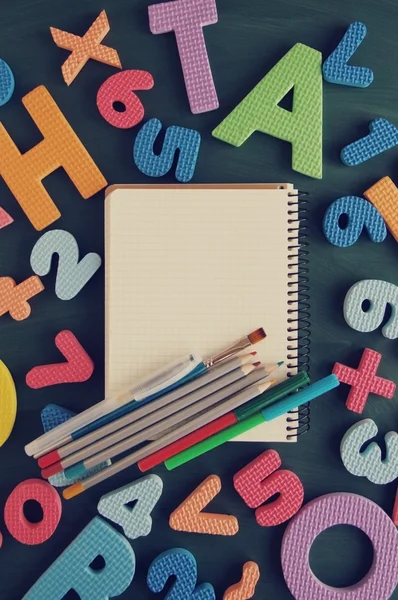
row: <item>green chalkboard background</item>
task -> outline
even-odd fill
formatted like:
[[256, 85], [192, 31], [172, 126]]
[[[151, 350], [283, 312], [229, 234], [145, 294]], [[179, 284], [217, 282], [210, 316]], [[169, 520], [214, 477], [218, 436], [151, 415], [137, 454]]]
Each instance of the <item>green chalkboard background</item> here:
[[[394, 0], [300, 0], [218, 0], [219, 23], [204, 30], [220, 102], [220, 110], [197, 116], [190, 114], [174, 35], [152, 36], [149, 32], [146, 0], [2, 0], [0, 14], [0, 56], [10, 64], [16, 77], [16, 91], [11, 101], [0, 109], [0, 119], [23, 152], [40, 141], [40, 134], [21, 103], [21, 98], [38, 85], [45, 84], [110, 183], [149, 183], [133, 164], [132, 147], [138, 128], [128, 131], [114, 129], [101, 118], [96, 107], [96, 93], [101, 83], [116, 70], [91, 60], [69, 89], [62, 80], [60, 68], [67, 55], [53, 44], [48, 27], [53, 26], [82, 35], [104, 7], [113, 27], [105, 42], [118, 50], [124, 67], [150, 70], [155, 80], [155, 89], [142, 93], [147, 118], [158, 117], [165, 126], [175, 124], [197, 128], [204, 139], [193, 182], [257, 182], [290, 181], [310, 193], [310, 259], [312, 328], [311, 345], [311, 375], [315, 378], [328, 374], [336, 360], [356, 366], [364, 346], [384, 353], [380, 375], [397, 380], [398, 347], [395, 341], [384, 339], [380, 331], [365, 335], [349, 329], [342, 316], [342, 303], [347, 289], [362, 278], [380, 278], [398, 285], [397, 246], [391, 236], [382, 244], [373, 244], [365, 235], [352, 248], [340, 249], [331, 246], [322, 235], [321, 220], [327, 205], [342, 195], [360, 195], [383, 175], [394, 177], [398, 161], [398, 151], [394, 149], [358, 167], [348, 169], [339, 159], [341, 147], [367, 133], [369, 120], [382, 116], [398, 123], [397, 4]], [[19, 408], [14, 433], [0, 451], [0, 528], [4, 537], [0, 558], [0, 599], [18, 600], [96, 514], [96, 504], [101, 495], [139, 476], [134, 468], [70, 502], [64, 502], [62, 520], [53, 538], [39, 547], [22, 546], [7, 533], [2, 516], [4, 503], [15, 485], [27, 478], [39, 476], [35, 463], [24, 455], [23, 445], [41, 433], [40, 410], [51, 401], [78, 411], [103, 397], [103, 274], [101, 270], [75, 299], [64, 303], [54, 295], [54, 272], [45, 279], [46, 291], [32, 301], [32, 314], [27, 321], [15, 322], [7, 315], [0, 320], [0, 358], [8, 365], [17, 383]], [[225, 446], [170, 474], [160, 467], [156, 472], [164, 478], [164, 494], [154, 512], [154, 528], [150, 536], [133, 543], [137, 559], [137, 576], [122, 598], [151, 598], [144, 581], [149, 564], [160, 552], [177, 545], [191, 550], [198, 560], [199, 582], [212, 582], [220, 599], [225, 589], [239, 578], [243, 562], [257, 560], [262, 574], [255, 597], [262, 600], [292, 598], [283, 580], [280, 562], [280, 546], [285, 526], [267, 529], [257, 526], [252, 509], [247, 508], [233, 490], [232, 475], [268, 446], [263, 444]], [[324, 84], [324, 178], [318, 182], [291, 171], [290, 145], [258, 133], [238, 149], [211, 138], [211, 131], [296, 41], [307, 44], [329, 56], [349, 24], [358, 19], [368, 25], [368, 36], [355, 55], [355, 63], [373, 68], [375, 75], [374, 83], [366, 89]], [[344, 386], [313, 405], [310, 432], [296, 445], [273, 445], [281, 454], [283, 466], [296, 472], [305, 486], [305, 502], [325, 493], [343, 491], [361, 494], [372, 499], [391, 515], [397, 484], [377, 486], [347, 473], [339, 457], [339, 444], [344, 433], [359, 417], [344, 408], [348, 387]], [[322, 534], [312, 547], [311, 564], [314, 571], [325, 583], [337, 586], [351, 585], [365, 574], [372, 562], [372, 547], [365, 535], [350, 527], [335, 527]], [[168, 525], [168, 514], [211, 472], [222, 477], [223, 490], [211, 508], [238, 516], [241, 530], [232, 540], [173, 532]], [[103, 255], [103, 193], [85, 202], [62, 170], [47, 178], [46, 186], [63, 215], [55, 225], [76, 235], [81, 252], [96, 251]], [[59, 361], [53, 338], [62, 329], [72, 329], [95, 362], [96, 370], [89, 382], [31, 391], [25, 384], [25, 374], [35, 365]], [[14, 216], [16, 223], [0, 232], [0, 273], [20, 281], [31, 275], [29, 255], [40, 234], [34, 230], [4, 183], [0, 179], [0, 204]], [[370, 397], [363, 415], [377, 421], [381, 440], [386, 432], [398, 426], [396, 401]]]

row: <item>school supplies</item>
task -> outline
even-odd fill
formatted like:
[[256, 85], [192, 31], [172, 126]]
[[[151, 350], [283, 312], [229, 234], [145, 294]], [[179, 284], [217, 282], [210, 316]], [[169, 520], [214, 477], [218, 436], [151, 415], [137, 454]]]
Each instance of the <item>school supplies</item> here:
[[[297, 331], [307, 327], [308, 290], [305, 286], [305, 271], [299, 252], [306, 244], [305, 233], [298, 230], [302, 203], [291, 184], [217, 185], [177, 185], [113, 186], [107, 189], [105, 228], [106, 301], [105, 350], [106, 392], [111, 395], [170, 359], [194, 348], [204, 356], [214, 354], [221, 344], [262, 324], [267, 334], [267, 340], [255, 347], [262, 364], [272, 364], [281, 359], [286, 362], [277, 375], [281, 380], [296, 373], [299, 364], [305, 368], [307, 349], [307, 331], [301, 331], [299, 345]], [[287, 427], [307, 428], [303, 421], [288, 422], [288, 415], [241, 436], [238, 441], [296, 441], [296, 431]], [[298, 313], [299, 300], [303, 302]]]
[[[256, 367], [247, 365], [245, 369], [244, 379], [228, 386], [210, 395], [188, 407], [152, 425], [143, 429], [134, 434], [134, 430], [138, 429], [134, 425], [127, 428], [124, 436], [128, 438], [124, 441], [120, 431], [110, 436], [111, 440], [106, 439], [99, 441], [94, 447], [89, 447], [63, 461], [70, 467], [65, 469], [65, 476], [70, 479], [85, 473], [87, 469], [102, 462], [101, 456], [109, 455], [109, 458], [117, 456], [145, 441], [162, 439], [159, 434], [167, 433], [169, 430], [176, 431], [176, 426], [195, 417], [199, 418], [203, 412], [217, 404], [223, 409], [223, 405], [219, 403], [236, 394], [243, 389], [242, 394], [246, 391], [247, 386], [260, 380], [263, 385], [265, 372], [260, 370], [248, 375]], [[259, 394], [258, 387], [253, 385], [247, 390], [246, 396], [241, 396], [250, 398]], [[52, 474], [57, 467], [61, 472], [62, 468], [58, 463], [42, 471], [42, 475]], [[87, 454], [91, 456], [82, 462], [80, 457], [84, 458]], [[117, 438], [122, 439], [119, 443]]]
[[186, 449], [239, 422], [247, 418], [291, 393], [308, 384], [310, 380], [306, 372], [302, 372], [297, 375], [290, 378], [266, 392], [259, 397], [252, 400], [241, 407], [224, 415], [205, 426], [195, 430], [191, 433], [140, 461], [138, 464], [139, 469], [144, 472], [154, 467]]
[[200, 427], [217, 418], [223, 414], [259, 395], [276, 382], [271, 380], [264, 383], [261, 382], [250, 387], [210, 410], [204, 412], [199, 416], [194, 419], [184, 423], [179, 427], [166, 432], [164, 436], [154, 441], [128, 456], [112, 464], [112, 466], [93, 476], [71, 486], [63, 491], [63, 495], [65, 499], [70, 499], [99, 483], [135, 464], [140, 460], [185, 435], [192, 430], [193, 426]]
[[209, 451], [219, 446], [246, 431], [265, 421], [271, 420], [294, 408], [311, 401], [338, 386], [339, 382], [336, 376], [332, 374], [313, 384], [301, 391], [291, 395], [277, 403], [267, 407], [254, 415], [239, 423], [207, 439], [171, 458], [165, 461], [165, 465], [168, 470], [172, 470]]
[[53, 474], [66, 469], [65, 474], [68, 479], [71, 466], [75, 475], [80, 474], [82, 468], [87, 471], [87, 463], [99, 464], [95, 461], [99, 453], [103, 453], [108, 447], [113, 454], [120, 448], [124, 451], [142, 442], [151, 440], [155, 436], [216, 403], [221, 401], [258, 380], [262, 379], [269, 374], [260, 368], [250, 378], [250, 374], [261, 364], [257, 363], [244, 365], [212, 383], [155, 412], [126, 427], [119, 429], [112, 434], [101, 438], [97, 442], [85, 446], [79, 451], [74, 453], [44, 470], [42, 474], [46, 477], [48, 473]]

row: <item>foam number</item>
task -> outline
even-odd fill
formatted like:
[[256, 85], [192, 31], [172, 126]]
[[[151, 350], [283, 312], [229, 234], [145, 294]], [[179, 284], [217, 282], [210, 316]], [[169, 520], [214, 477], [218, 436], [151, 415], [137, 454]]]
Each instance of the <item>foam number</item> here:
[[323, 75], [326, 81], [337, 84], [360, 87], [368, 87], [372, 82], [374, 78], [373, 72], [370, 68], [347, 65], [347, 63], [351, 58], [363, 41], [366, 36], [367, 32], [366, 26], [360, 22], [351, 23], [339, 44], [329, 57], [325, 61], [323, 65]]
[[248, 600], [254, 597], [256, 586], [260, 577], [260, 570], [257, 563], [251, 561], [244, 564], [243, 569], [242, 578], [240, 582], [229, 587], [223, 595], [223, 600]]
[[62, 166], [84, 199], [89, 198], [105, 187], [107, 183], [91, 157], [67, 121], [50, 94], [44, 86], [39, 86], [23, 98], [22, 102], [42, 134], [44, 139], [31, 149], [23, 154], [18, 149], [2, 124], [0, 124], [0, 174], [36, 230], [42, 230], [59, 218], [61, 214], [42, 184], [43, 179]]
[[176, 548], [164, 552], [155, 559], [150, 566], [147, 577], [147, 584], [150, 590], [155, 593], [161, 593], [170, 577], [175, 577], [176, 581], [170, 590], [166, 595], [164, 600], [215, 600], [215, 594], [213, 585], [206, 583], [196, 586], [197, 580], [197, 565], [194, 556], [189, 552], [180, 548]]
[[[55, 531], [59, 523], [62, 512], [62, 505], [60, 497], [54, 488], [48, 483], [39, 479], [29, 479], [17, 485], [8, 498], [5, 505], [4, 514], [4, 518], [6, 526], [11, 535], [22, 544], [33, 545], [41, 544], [49, 539]], [[30, 500], [34, 500], [40, 504], [43, 512], [43, 519], [38, 523], [33, 523], [27, 520], [24, 514], [24, 503]]]
[[117, 68], [121, 68], [121, 63], [117, 51], [100, 43], [110, 31], [109, 22], [105, 10], [103, 10], [83, 37], [78, 36], [52, 27], [50, 28], [51, 34], [56, 45], [61, 48], [71, 51], [71, 54], [62, 66], [62, 72], [65, 82], [70, 85], [88, 61], [90, 58]]
[[59, 260], [55, 289], [56, 296], [62, 300], [70, 300], [75, 297], [94, 275], [101, 265], [101, 257], [95, 253], [89, 253], [79, 261], [79, 248], [76, 240], [72, 234], [63, 230], [53, 230], [44, 234], [36, 243], [32, 251], [30, 260], [32, 269], [36, 274], [44, 276], [50, 272], [53, 254], [58, 254]]
[[[51, 430], [75, 416], [76, 413], [55, 404], [46, 405], [41, 412], [41, 419], [44, 433]], [[52, 476], [48, 480], [51, 485], [55, 487], [65, 487], [91, 476], [98, 472], [104, 468], [111, 465], [111, 461], [107, 460], [96, 467], [90, 469], [82, 476], [77, 477], [74, 479], [67, 479], [63, 471]]]
[[[238, 493], [249, 507], [257, 509], [255, 513], [257, 523], [262, 526], [276, 526], [290, 519], [301, 508], [304, 497], [304, 490], [300, 480], [293, 472], [286, 470], [278, 470], [281, 465], [279, 454], [273, 450], [267, 450], [234, 475], [234, 487]], [[280, 494], [278, 498], [262, 507], [261, 505], [276, 494]]]
[[[144, 116], [144, 108], [142, 103], [133, 91], [138, 90], [148, 90], [154, 87], [154, 81], [152, 75], [146, 71], [136, 70], [127, 70], [112, 76], [103, 83], [99, 89], [97, 96], [97, 106], [100, 113], [107, 122], [115, 127], [123, 129], [131, 128], [141, 122]], [[125, 106], [123, 111], [118, 111], [115, 107], [116, 103], [120, 103]]]
[[398, 526], [398, 489], [397, 487], [393, 509], [392, 516], [392, 520], [394, 524], [394, 525]]
[[177, 149], [179, 153], [175, 175], [177, 180], [181, 182], [187, 182], [191, 180], [194, 174], [199, 152], [201, 140], [200, 134], [195, 130], [177, 126], [172, 126], [167, 128], [161, 153], [158, 155], [154, 153], [153, 148], [156, 139], [162, 128], [162, 123], [157, 119], [150, 119], [141, 129], [138, 133], [134, 145], [134, 161], [139, 170], [145, 174], [152, 177], [160, 177], [165, 175], [171, 170]]
[[343, 163], [349, 166], [356, 166], [398, 145], [398, 129], [390, 122], [386, 119], [379, 118], [372, 121], [369, 126], [370, 133], [366, 136], [345, 147], [341, 152], [341, 159]]
[[370, 419], [365, 419], [356, 423], [346, 432], [341, 441], [340, 452], [342, 461], [346, 469], [352, 474], [358, 476], [363, 476], [373, 483], [383, 485], [391, 482], [398, 478], [398, 433], [391, 431], [385, 435], [386, 453], [386, 458], [382, 460], [381, 449], [377, 443], [373, 442], [367, 446], [365, 450], [361, 451], [362, 446], [372, 438], [377, 435], [378, 429], [374, 421]]
[[[136, 539], [143, 536], [147, 536], [151, 532], [152, 526], [152, 519], [150, 515], [162, 495], [163, 485], [161, 478], [156, 475], [149, 475], [123, 487], [102, 496], [97, 507], [99, 513], [113, 522], [121, 526], [126, 536], [131, 539]], [[127, 506], [127, 504], [136, 500], [137, 501], [132, 509]]]
[[[398, 337], [398, 286], [381, 280], [373, 280], [367, 279], [355, 283], [348, 291], [345, 297], [343, 308], [344, 316], [345, 320], [350, 327], [357, 331], [364, 332], [371, 332], [377, 329], [383, 322], [387, 305], [390, 304], [393, 310], [391, 316], [386, 324], [382, 328], [382, 333], [386, 338], [395, 339]], [[370, 305], [366, 311], [362, 308], [366, 299]]]
[[[330, 205], [325, 214], [323, 221], [323, 231], [328, 241], [332, 244], [339, 247], [349, 247], [356, 243], [364, 228], [373, 242], [383, 242], [387, 235], [387, 231], [386, 226], [382, 217], [375, 207], [369, 202], [360, 197], [352, 196], [345, 196], [336, 200]], [[339, 222], [342, 215], [346, 215], [348, 219], [347, 225], [343, 228], [340, 226]]]
[[348, 409], [358, 413], [362, 413], [370, 393], [376, 394], [391, 399], [394, 395], [396, 388], [396, 384], [389, 380], [376, 376], [376, 373], [382, 358], [382, 355], [366, 347], [364, 351], [359, 364], [358, 369], [354, 369], [340, 363], [335, 363], [333, 370], [333, 374], [337, 376], [338, 380], [342, 383], [350, 385], [351, 389], [347, 398], [346, 405]]
[[14, 92], [15, 86], [15, 81], [13, 73], [10, 67], [5, 61], [0, 59], [0, 106], [6, 105], [11, 98]]
[[384, 177], [364, 192], [364, 196], [372, 203], [379, 212], [385, 221], [388, 228], [397, 242], [398, 240], [398, 189], [390, 177]]
[[4, 444], [10, 436], [14, 426], [17, 412], [17, 397], [15, 385], [12, 375], [6, 365], [0, 360], [0, 447], [4, 445]]
[[238, 520], [232, 515], [202, 512], [208, 505], [221, 491], [221, 479], [216, 475], [211, 475], [202, 482], [178, 507], [171, 515], [169, 521], [170, 527], [175, 530], [180, 531], [204, 534], [231, 536], [236, 534], [239, 529]]
[[0, 317], [8, 312], [14, 320], [21, 321], [29, 317], [31, 313], [31, 307], [27, 301], [44, 290], [44, 287], [39, 277], [33, 276], [18, 284], [10, 277], [0, 277]]
[[[293, 597], [297, 600], [319, 599], [326, 600], [366, 600], [370, 599], [389, 600], [398, 582], [398, 533], [392, 521], [380, 507], [367, 498], [354, 494], [340, 492], [322, 496], [308, 503], [287, 526], [282, 542], [281, 559], [283, 572], [286, 583]], [[325, 584], [316, 577], [310, 567], [309, 560], [311, 547], [317, 536], [327, 529], [336, 525], [350, 525], [358, 528], [368, 536], [373, 546], [373, 564], [364, 578], [354, 585], [346, 588], [336, 588]]]
[[[322, 178], [322, 80], [321, 65], [322, 57], [320, 52], [303, 44], [296, 44], [271, 70], [230, 114], [221, 122], [211, 135], [234, 146], [241, 146], [256, 130], [292, 143], [292, 168], [311, 177]], [[294, 88], [293, 110], [291, 112], [279, 106], [280, 101]]]
[[172, 2], [165, 2], [152, 5], [148, 8], [150, 31], [154, 34], [161, 34], [174, 31], [176, 39], [191, 111], [195, 114], [207, 112], [218, 108], [219, 104], [210, 66], [202, 27], [217, 23], [218, 17], [216, 1], [212, 0], [176, 0]]
[[[135, 574], [135, 554], [130, 544], [123, 536], [100, 518], [96, 517], [91, 521], [33, 586], [23, 598], [23, 600], [62, 600], [71, 589], [83, 600], [93, 599], [98, 600], [107, 600], [123, 593], [129, 586]], [[99, 555], [105, 560], [105, 566], [99, 570], [92, 569], [91, 564]]]
[[7, 212], [3, 207], [0, 207], [0, 229], [4, 228], [13, 223], [14, 221], [13, 217], [8, 213]]

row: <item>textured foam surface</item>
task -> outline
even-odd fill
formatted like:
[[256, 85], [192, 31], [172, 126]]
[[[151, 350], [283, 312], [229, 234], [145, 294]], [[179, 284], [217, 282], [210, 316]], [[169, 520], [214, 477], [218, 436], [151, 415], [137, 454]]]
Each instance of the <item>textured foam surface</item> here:
[[15, 81], [13, 73], [9, 66], [4, 60], [0, 59], [0, 106], [5, 105], [11, 98], [14, 92], [15, 88]]
[[[55, 404], [46, 405], [41, 412], [41, 419], [44, 433], [53, 429], [73, 417], [76, 413]], [[99, 465], [85, 472], [84, 476], [74, 479], [67, 479], [64, 474], [64, 471], [52, 476], [48, 479], [49, 483], [55, 487], [66, 487], [78, 481], [83, 480], [100, 471], [104, 468], [111, 465], [111, 461], [107, 460]]]
[[[138, 70], [126, 70], [110, 77], [100, 86], [97, 96], [97, 106], [100, 113], [105, 120], [116, 128], [127, 129], [133, 127], [142, 121], [144, 114], [144, 107], [141, 101], [133, 91], [140, 90], [148, 90], [153, 88], [154, 82], [152, 75], [146, 71]], [[117, 101], [124, 105], [124, 111], [117, 111], [114, 106]]]
[[6, 365], [0, 359], [0, 448], [5, 443], [10, 436], [14, 426], [17, 412], [17, 397], [15, 385], [12, 375]]
[[350, 385], [351, 389], [346, 401], [346, 406], [348, 409], [358, 413], [362, 413], [367, 401], [369, 394], [373, 393], [386, 398], [393, 398], [397, 384], [389, 380], [376, 376], [376, 373], [383, 355], [370, 349], [366, 348], [363, 353], [357, 370], [340, 363], [334, 363], [333, 372], [341, 382]]
[[[94, 600], [107, 600], [123, 593], [129, 586], [135, 574], [135, 554], [129, 542], [111, 526], [98, 517], [92, 520], [38, 580], [23, 598], [23, 600], [61, 600], [72, 588], [81, 599]], [[98, 556], [102, 556], [106, 565], [100, 570], [91, 569], [90, 565]]]
[[83, 37], [78, 36], [52, 27], [50, 29], [53, 39], [58, 47], [71, 51], [70, 55], [62, 66], [62, 72], [65, 82], [70, 85], [88, 61], [90, 58], [100, 62], [117, 68], [121, 68], [121, 63], [118, 54], [116, 50], [101, 44], [102, 41], [110, 30], [110, 25], [105, 10], [103, 10]]
[[[304, 498], [304, 489], [299, 478], [293, 472], [286, 470], [278, 470], [281, 465], [280, 455], [274, 450], [266, 450], [245, 467], [235, 474], [233, 479], [235, 489], [249, 507], [257, 509], [255, 514], [257, 523], [262, 526], [273, 526], [278, 525], [290, 519], [301, 508]], [[278, 492], [278, 498], [262, 507], [261, 505]]]
[[56, 335], [55, 344], [58, 349], [63, 355], [67, 362], [39, 366], [35, 367], [28, 372], [26, 376], [26, 382], [29, 387], [36, 389], [58, 384], [81, 382], [87, 381], [91, 376], [94, 370], [94, 363], [72, 332], [68, 330], [65, 330]]
[[223, 600], [248, 600], [254, 597], [256, 586], [260, 577], [260, 570], [257, 563], [251, 561], [244, 564], [241, 581], [229, 587], [225, 592], [223, 596]]
[[323, 75], [326, 81], [336, 84], [361, 87], [366, 87], [370, 85], [374, 78], [373, 71], [365, 67], [352, 66], [347, 64], [364, 39], [367, 33], [366, 26], [360, 22], [351, 23], [339, 44], [329, 57], [325, 61], [323, 65]]
[[171, 2], [165, 2], [152, 5], [148, 8], [150, 30], [154, 34], [161, 34], [173, 31], [175, 32], [189, 102], [192, 113], [197, 114], [217, 109], [219, 104], [210, 66], [202, 27], [213, 24], [218, 23], [218, 14], [215, 0], [178, 0]]
[[[283, 537], [281, 555], [282, 569], [287, 586], [296, 600], [341, 600], [345, 599], [356, 600], [387, 600], [393, 592], [398, 582], [398, 533], [392, 521], [380, 507], [368, 499], [357, 495], [342, 492], [333, 494], [327, 494], [308, 503], [288, 525]], [[373, 547], [373, 565], [364, 578], [348, 588], [336, 588], [326, 585], [315, 576], [310, 567], [309, 562], [310, 549], [317, 536], [330, 527], [343, 524], [355, 526], [364, 532], [371, 540]]]
[[134, 145], [134, 161], [139, 170], [145, 174], [152, 177], [161, 177], [168, 173], [172, 167], [176, 151], [179, 150], [179, 155], [175, 175], [177, 180], [184, 183], [190, 181], [194, 174], [199, 152], [201, 141], [200, 133], [195, 130], [177, 126], [172, 126], [167, 128], [162, 149], [160, 155], [154, 153], [153, 148], [156, 139], [162, 128], [162, 123], [157, 119], [152, 119], [145, 123], [137, 135]]
[[221, 481], [219, 477], [215, 475], [211, 475], [203, 481], [171, 515], [169, 521], [170, 527], [175, 530], [195, 533], [230, 536], [234, 535], [238, 532], [239, 528], [238, 520], [233, 515], [228, 515], [202, 512], [207, 506], [221, 491]]
[[[292, 146], [292, 169], [315, 178], [322, 178], [322, 92], [321, 53], [303, 44], [296, 44], [269, 72], [244, 99], [222, 122], [212, 133], [214, 137], [236, 146], [241, 146], [256, 130], [290, 142]], [[290, 112], [279, 106], [280, 102], [294, 86], [293, 110]]]
[[107, 182], [84, 147], [50, 94], [44, 86], [39, 86], [24, 97], [22, 102], [45, 139], [22, 155], [2, 124], [0, 122], [0, 174], [36, 230], [42, 230], [51, 224], [61, 216], [58, 209], [42, 184], [42, 180], [60, 167], [64, 168], [83, 198], [89, 198], [106, 186]]
[[345, 434], [342, 439], [340, 447], [340, 453], [342, 461], [346, 469], [352, 474], [358, 476], [363, 476], [373, 483], [383, 485], [395, 480], [398, 476], [398, 433], [391, 431], [385, 435], [386, 457], [382, 460], [381, 449], [377, 443], [373, 442], [367, 446], [365, 450], [361, 451], [362, 446], [369, 440], [377, 435], [378, 429], [374, 421], [370, 419], [365, 419], [354, 424]]
[[152, 563], [148, 571], [147, 580], [147, 584], [151, 592], [158, 593], [162, 591], [170, 577], [175, 576], [176, 581], [163, 600], [216, 600], [214, 589], [212, 585], [206, 583], [196, 586], [197, 578], [197, 566], [195, 558], [191, 553], [186, 550], [179, 548], [175, 548], [167, 551], [159, 555]]
[[[8, 530], [15, 539], [24, 544], [31, 545], [41, 544], [50, 538], [56, 530], [62, 514], [62, 505], [61, 500], [56, 490], [48, 483], [39, 479], [28, 479], [16, 486], [6, 501], [4, 512], [4, 519]], [[43, 519], [38, 523], [33, 523], [27, 520], [24, 514], [24, 503], [29, 500], [36, 500], [40, 505], [43, 512]]]
[[[97, 507], [99, 513], [122, 527], [125, 535], [131, 539], [136, 539], [143, 536], [147, 536], [152, 531], [152, 519], [150, 515], [162, 495], [163, 485], [161, 478], [156, 475], [149, 475], [105, 495], [100, 500]], [[135, 500], [138, 500], [132, 509], [125, 505]]]
[[62, 230], [52, 230], [43, 234], [36, 243], [32, 250], [30, 260], [33, 271], [38, 275], [45, 276], [50, 272], [52, 264], [52, 259], [54, 254], [59, 255], [59, 260], [55, 288], [55, 292], [58, 298], [62, 300], [70, 300], [74, 298], [88, 282], [102, 265], [101, 257], [96, 253], [89, 253], [79, 261], [79, 248], [75, 237], [69, 232]]
[[44, 287], [40, 279], [34, 275], [17, 285], [11, 277], [0, 277], [0, 317], [8, 312], [13, 319], [19, 321], [23, 320], [29, 317], [31, 313], [31, 306], [27, 301], [43, 291]]
[[345, 147], [341, 152], [341, 159], [343, 163], [349, 166], [356, 166], [398, 145], [398, 129], [390, 122], [386, 119], [379, 118], [370, 122], [369, 128], [371, 132], [366, 136]]
[[[393, 308], [391, 316], [382, 328], [382, 334], [389, 339], [396, 339], [398, 336], [398, 317], [397, 313], [398, 305], [398, 287], [391, 283], [380, 280], [362, 280], [353, 285], [348, 291], [345, 298], [343, 307], [344, 317], [348, 325], [354, 329], [361, 332], [370, 332], [376, 330], [383, 322], [386, 310], [387, 304], [390, 304]], [[367, 311], [363, 310], [362, 305], [365, 300], [369, 301], [370, 305]]]
[[392, 520], [395, 526], [396, 525], [397, 527], [398, 523], [398, 488], [397, 488], [392, 515]]
[[[357, 196], [345, 196], [336, 200], [328, 207], [323, 220], [323, 231], [328, 241], [332, 244], [339, 247], [348, 247], [356, 243], [364, 228], [365, 228], [372, 242], [380, 242], [384, 241], [387, 235], [387, 229], [382, 217], [375, 207], [369, 202]], [[339, 219], [344, 214], [348, 216], [348, 224], [342, 229], [339, 225]]]
[[397, 242], [398, 240], [398, 189], [390, 177], [384, 177], [371, 187], [364, 192], [364, 196], [373, 204], [382, 216], [386, 223], [388, 228]]
[[6, 212], [4, 208], [0, 207], [0, 229], [1, 229], [13, 223], [15, 221], [14, 220], [9, 213]]

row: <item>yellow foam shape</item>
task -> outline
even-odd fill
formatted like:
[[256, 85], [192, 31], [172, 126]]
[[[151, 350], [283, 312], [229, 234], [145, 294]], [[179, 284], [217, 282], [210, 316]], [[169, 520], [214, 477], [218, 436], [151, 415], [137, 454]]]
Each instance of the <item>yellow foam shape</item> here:
[[17, 410], [17, 396], [13, 378], [7, 366], [0, 360], [0, 447], [5, 443], [10, 436], [15, 422]]

